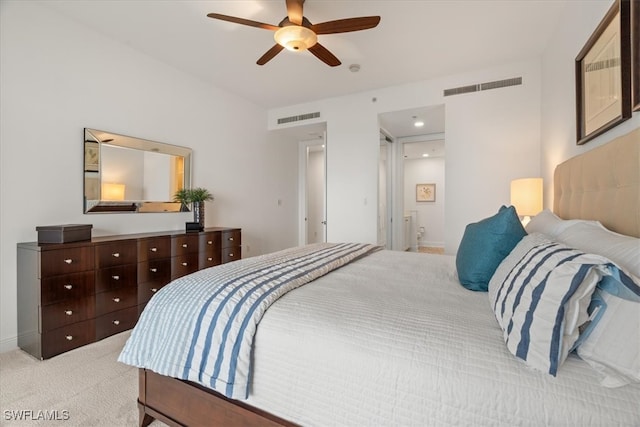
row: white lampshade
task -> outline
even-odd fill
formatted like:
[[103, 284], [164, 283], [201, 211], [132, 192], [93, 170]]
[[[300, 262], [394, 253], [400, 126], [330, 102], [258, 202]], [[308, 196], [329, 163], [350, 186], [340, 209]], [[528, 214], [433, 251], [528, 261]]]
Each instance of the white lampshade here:
[[109, 183], [102, 183], [102, 192], [101, 199], [108, 201], [120, 201], [125, 200], [125, 184]]
[[274, 38], [277, 43], [289, 50], [294, 51], [303, 51], [313, 46], [317, 43], [317, 35], [310, 29], [302, 26], [290, 25], [277, 30], [274, 35]]
[[539, 213], [543, 208], [543, 178], [524, 178], [511, 181], [511, 205], [514, 206], [519, 216], [533, 216]]

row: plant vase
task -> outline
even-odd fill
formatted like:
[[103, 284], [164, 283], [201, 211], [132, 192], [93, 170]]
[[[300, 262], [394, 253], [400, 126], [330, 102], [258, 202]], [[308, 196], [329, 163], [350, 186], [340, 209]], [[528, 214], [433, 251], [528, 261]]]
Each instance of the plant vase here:
[[205, 202], [202, 202], [194, 201], [193, 204], [194, 222], [199, 223], [201, 229], [203, 229], [205, 224]]

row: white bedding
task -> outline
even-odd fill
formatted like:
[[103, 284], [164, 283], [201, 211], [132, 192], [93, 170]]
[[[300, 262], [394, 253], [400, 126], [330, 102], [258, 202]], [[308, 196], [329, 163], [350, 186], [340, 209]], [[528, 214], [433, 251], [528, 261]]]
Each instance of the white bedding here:
[[564, 426], [640, 425], [640, 389], [638, 385], [611, 389], [602, 387], [594, 370], [572, 354], [554, 377], [529, 369], [508, 352], [486, 294], [466, 290], [457, 282], [454, 257], [389, 251], [381, 251], [350, 264], [285, 295], [270, 307], [259, 325], [254, 344], [254, 372], [248, 403], [289, 420], [304, 425], [345, 425], [349, 426], [400, 425], [430, 426], [435, 425], [549, 425]]

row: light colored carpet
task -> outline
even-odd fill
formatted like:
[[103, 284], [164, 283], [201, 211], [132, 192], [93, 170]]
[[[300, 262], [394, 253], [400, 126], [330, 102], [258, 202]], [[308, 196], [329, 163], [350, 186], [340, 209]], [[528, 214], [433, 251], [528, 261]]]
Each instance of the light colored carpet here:
[[[79, 348], [44, 361], [39, 361], [21, 350], [16, 350], [0, 354], [0, 426], [26, 426], [35, 425], [58, 426], [106, 426], [110, 427], [138, 426], [138, 411], [136, 402], [138, 389], [138, 374], [136, 368], [117, 362], [117, 358], [131, 331], [127, 331], [92, 344]], [[152, 426], [165, 426], [160, 422], [155, 420]], [[23, 420], [14, 419], [21, 415]], [[53, 420], [43, 419], [52, 416]]]

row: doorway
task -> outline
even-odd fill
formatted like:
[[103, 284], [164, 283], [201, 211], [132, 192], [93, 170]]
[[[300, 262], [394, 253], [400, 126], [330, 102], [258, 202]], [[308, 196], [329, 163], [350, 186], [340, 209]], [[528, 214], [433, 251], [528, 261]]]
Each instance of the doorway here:
[[300, 245], [326, 242], [327, 229], [326, 214], [326, 135], [323, 131], [321, 138], [308, 141], [300, 141], [299, 146], [300, 196], [300, 210], [299, 241]]
[[[391, 229], [391, 247], [395, 250], [408, 250], [419, 251], [420, 246], [444, 246], [444, 211], [445, 195], [444, 170], [444, 154], [445, 108], [442, 104], [382, 113], [378, 115], [380, 129], [393, 141], [390, 151], [391, 155], [391, 167], [387, 168], [391, 176], [387, 190], [387, 199], [391, 205], [388, 224]], [[435, 200], [420, 201], [416, 193], [418, 184], [429, 184], [430, 188], [436, 188]], [[434, 152], [434, 144], [441, 144], [442, 156]], [[434, 169], [433, 165], [437, 164], [436, 158], [440, 158], [441, 167]], [[410, 152], [409, 148], [417, 148], [415, 153]], [[404, 169], [410, 169], [408, 177]], [[411, 160], [413, 164], [409, 166], [409, 159], [414, 156]]]

